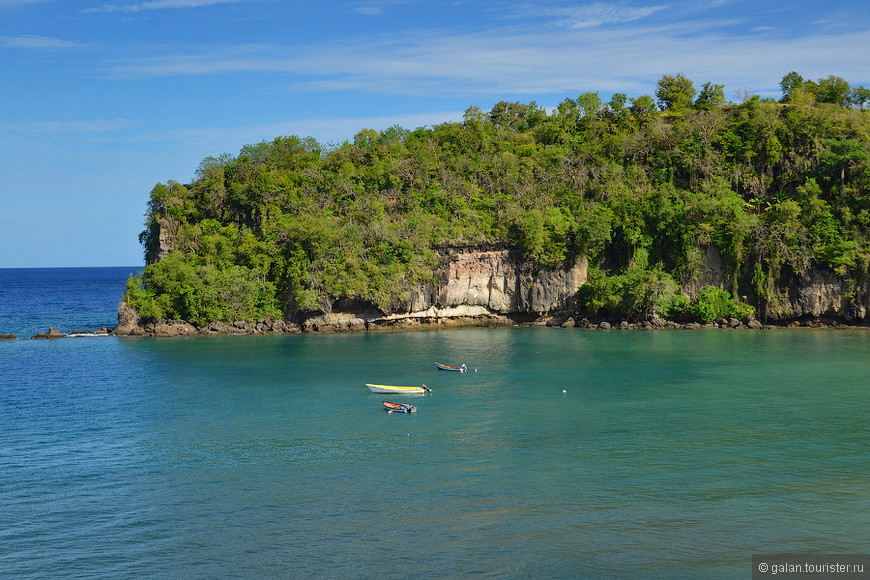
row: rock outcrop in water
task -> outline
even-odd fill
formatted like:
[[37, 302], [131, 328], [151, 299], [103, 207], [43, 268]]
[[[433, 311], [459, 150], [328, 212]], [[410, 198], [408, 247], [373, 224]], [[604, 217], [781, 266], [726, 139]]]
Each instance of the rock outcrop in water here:
[[[102, 327], [94, 331], [81, 331], [77, 329], [73, 329], [69, 334], [61, 332], [55, 327], [50, 327], [48, 332], [41, 332], [31, 337], [31, 339], [53, 339], [71, 337], [96, 336], [107, 336], [113, 332], [106, 327]], [[11, 337], [12, 340], [16, 338], [12, 335], [0, 335], [0, 341], [5, 336]]]
[[48, 332], [41, 332], [31, 337], [33, 339], [48, 339], [63, 338], [69, 336], [66, 334], [61, 332], [55, 327], [50, 327]]

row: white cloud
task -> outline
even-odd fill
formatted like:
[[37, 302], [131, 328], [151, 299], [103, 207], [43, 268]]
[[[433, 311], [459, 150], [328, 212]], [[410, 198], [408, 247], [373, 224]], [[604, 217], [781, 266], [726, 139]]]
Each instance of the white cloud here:
[[365, 16], [380, 16], [386, 14], [391, 7], [409, 4], [409, 0], [366, 0], [352, 4], [352, 12]]
[[195, 8], [220, 4], [235, 3], [243, 0], [153, 0], [134, 4], [107, 4], [83, 11], [86, 13], [109, 13], [113, 12], [130, 13], [152, 10]]
[[380, 16], [384, 14], [384, 10], [383, 6], [376, 6], [372, 4], [366, 4], [358, 6], [353, 9], [354, 14], [359, 14], [362, 16]]
[[573, 30], [598, 27], [610, 24], [619, 24], [639, 20], [665, 9], [665, 6], [636, 7], [625, 5], [601, 3], [597, 2], [591, 4], [545, 11], [558, 18], [561, 25]]
[[0, 132], [43, 133], [71, 133], [104, 132], [115, 131], [129, 127], [130, 123], [126, 119], [105, 120], [82, 121], [73, 121], [55, 122], [51, 121], [34, 123], [17, 123], [4, 126], [0, 125]]
[[44, 49], [67, 48], [80, 46], [76, 43], [55, 38], [33, 35], [20, 35], [18, 36], [4, 36], [0, 37], [0, 45], [11, 48], [40, 49]]
[[362, 5], [364, 6], [359, 6], [353, 9], [353, 12], [365, 16], [379, 16], [384, 14], [385, 10], [381, 6], [367, 5]]
[[52, 0], [0, 0], [0, 8], [8, 8], [27, 5], [32, 4], [43, 3]]

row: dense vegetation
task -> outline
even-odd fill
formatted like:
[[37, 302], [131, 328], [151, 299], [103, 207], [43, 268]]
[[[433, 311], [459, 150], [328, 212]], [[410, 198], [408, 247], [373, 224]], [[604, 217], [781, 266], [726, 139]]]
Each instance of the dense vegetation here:
[[[534, 103], [499, 102], [489, 111], [469, 107], [462, 121], [409, 130], [396, 126], [383, 131], [361, 130], [352, 141], [328, 150], [310, 138], [285, 137], [244, 147], [238, 155], [204, 159], [192, 184], [160, 183], [152, 190], [141, 239], [149, 266], [127, 285], [126, 301], [147, 318], [178, 318], [201, 324], [217, 320], [294, 317], [298, 312], [317, 311], [328, 297], [348, 297], [382, 306], [405, 296], [410, 286], [433, 278], [437, 249], [446, 245], [509, 244], [539, 267], [557, 267], [584, 254], [591, 265], [590, 280], [577, 295], [582, 312], [635, 318], [652, 314], [708, 320], [763, 307], [776, 312], [775, 280], [785, 266], [801, 273], [813, 262], [828, 266], [856, 286], [867, 272], [870, 255], [870, 113], [864, 110], [870, 91], [833, 76], [813, 82], [791, 73], [782, 78], [783, 97], [779, 102], [746, 95], [740, 104], [726, 103], [722, 85], [705, 83], [699, 91], [684, 75], [662, 76], [654, 96], [630, 98], [620, 93], [603, 103], [597, 93], [585, 93], [548, 111]], [[706, 288], [690, 302], [680, 284], [695, 275], [710, 244], [721, 250], [730, 288]], [[171, 235], [173, 252], [157, 262], [161, 230]]]

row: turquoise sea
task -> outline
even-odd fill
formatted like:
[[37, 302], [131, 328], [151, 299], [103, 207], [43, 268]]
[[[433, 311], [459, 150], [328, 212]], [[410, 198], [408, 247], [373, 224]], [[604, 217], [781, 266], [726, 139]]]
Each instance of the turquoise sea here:
[[[51, 325], [63, 331], [111, 325], [129, 268], [66, 270], [0, 270], [0, 332], [15, 332], [22, 340], [0, 344], [0, 577], [17, 578], [750, 578], [752, 553], [866, 553], [870, 529], [870, 361], [870, 330], [812, 330], [597, 331], [544, 328], [470, 329], [365, 335], [314, 335], [170, 339], [104, 337], [28, 340]], [[364, 382], [430, 386], [432, 395], [402, 397], [369, 393]], [[382, 400], [414, 403], [417, 414], [388, 414]], [[436, 371], [434, 362], [466, 363], [473, 371], [465, 374]]]

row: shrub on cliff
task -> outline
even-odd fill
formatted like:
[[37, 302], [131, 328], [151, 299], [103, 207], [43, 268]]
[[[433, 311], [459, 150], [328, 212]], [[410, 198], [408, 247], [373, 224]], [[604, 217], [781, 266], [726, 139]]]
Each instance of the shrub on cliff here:
[[283, 316], [273, 283], [261, 279], [249, 268], [236, 264], [220, 269], [212, 265], [191, 266], [173, 253], [157, 264], [150, 265], [143, 270], [149, 284], [144, 285], [141, 278], [132, 277], [127, 281], [126, 296], [127, 304], [138, 311], [141, 317], [148, 319], [178, 319], [201, 325], [216, 321], [255, 320], [264, 317], [279, 319]]
[[740, 319], [750, 316], [754, 316], [756, 310], [750, 305], [735, 302], [727, 291], [708, 285], [701, 289], [696, 299], [682, 311], [700, 322], [708, 323], [718, 320], [732, 317]]
[[579, 290], [576, 297], [577, 307], [580, 314], [636, 320], [643, 320], [653, 316], [668, 318], [677, 310], [681, 309], [687, 300], [680, 292], [679, 286], [668, 273], [657, 267], [650, 269], [634, 267], [622, 274], [610, 275], [597, 268], [590, 268], [587, 281]]
[[630, 320], [644, 320], [654, 316], [671, 319], [708, 323], [731, 317], [741, 319], [755, 314], [755, 310], [751, 305], [735, 302], [727, 291], [708, 285], [703, 288], [693, 301], [680, 292], [678, 284], [666, 273], [659, 268], [648, 270], [634, 268], [623, 274], [610, 276], [596, 268], [590, 268], [588, 280], [577, 293], [578, 314], [607, 318], [612, 317]]

